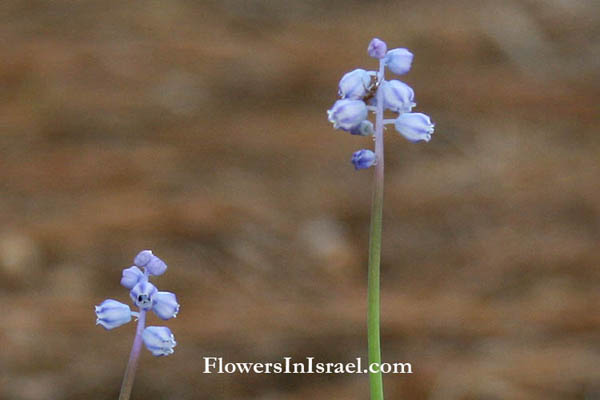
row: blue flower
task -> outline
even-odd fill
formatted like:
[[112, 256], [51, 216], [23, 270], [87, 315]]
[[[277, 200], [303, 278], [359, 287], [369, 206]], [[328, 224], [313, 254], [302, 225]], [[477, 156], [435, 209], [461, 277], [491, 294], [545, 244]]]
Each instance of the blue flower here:
[[352, 157], [351, 161], [354, 166], [356, 170], [362, 169], [366, 169], [374, 165], [376, 160], [376, 156], [374, 152], [366, 149], [362, 149], [354, 153]]
[[333, 124], [335, 129], [341, 129], [346, 131], [350, 131], [358, 127], [362, 121], [366, 119], [368, 114], [366, 105], [363, 101], [359, 100], [342, 99], [335, 102], [332, 108], [327, 112], [329, 121]]
[[360, 124], [349, 131], [351, 134], [356, 135], [365, 136], [369, 136], [374, 134], [374, 127], [372, 122], [368, 120], [363, 120]]
[[122, 274], [121, 285], [131, 290], [140, 280], [145, 279], [144, 273], [136, 266], [133, 266], [123, 270]]
[[394, 73], [399, 75], [404, 74], [410, 70], [412, 62], [414, 56], [408, 49], [404, 48], [399, 48], [388, 51], [384, 60], [386, 66]]
[[146, 265], [146, 269], [147, 269], [149, 274], [156, 276], [162, 275], [166, 270], [167, 269], [167, 265], [164, 261], [159, 258], [155, 256], [149, 261], [150, 262]]
[[148, 350], [151, 351], [154, 356], [164, 356], [172, 354], [176, 345], [174, 336], [168, 327], [159, 326], [149, 326], [144, 329], [142, 336], [143, 341]]
[[410, 112], [415, 105], [414, 101], [414, 93], [413, 89], [401, 81], [395, 80], [385, 81], [381, 84], [380, 89], [382, 93], [384, 108], [399, 113]]
[[135, 256], [134, 261], [134, 265], [138, 266], [139, 267], [145, 267], [148, 263], [154, 256], [151, 250], [144, 250], [142, 251], [141, 251]]
[[386, 55], [387, 50], [387, 46], [385, 42], [377, 38], [373, 38], [369, 44], [368, 49], [368, 53], [371, 57], [379, 59], [384, 58]]
[[408, 140], [412, 142], [424, 141], [429, 142], [434, 131], [434, 125], [430, 120], [429, 116], [421, 113], [403, 113], [395, 121], [395, 128], [400, 133]]
[[96, 325], [102, 325], [105, 329], [110, 330], [125, 324], [131, 321], [131, 311], [129, 306], [112, 299], [108, 299], [103, 301], [100, 305], [94, 307], [97, 316]]
[[338, 92], [341, 98], [348, 99], [362, 99], [367, 94], [371, 79], [371, 77], [368, 72], [362, 69], [356, 69], [345, 74], [339, 82], [339, 88]]
[[130, 292], [130, 296], [136, 306], [143, 310], [149, 310], [152, 306], [152, 296], [157, 292], [157, 288], [153, 284], [146, 280], [142, 280], [132, 288]]
[[153, 254], [151, 250], [142, 250], [134, 259], [134, 264], [139, 267], [145, 267], [149, 274], [157, 276], [162, 275], [166, 271], [167, 267], [166, 263], [159, 258]]
[[177, 302], [176, 295], [170, 292], [159, 291], [152, 296], [152, 309], [158, 317], [159, 316], [162, 320], [167, 320], [176, 316], [179, 310], [180, 306]]
[[[94, 308], [97, 316], [96, 325], [102, 325], [105, 329], [110, 330], [127, 323], [131, 321], [132, 317], [137, 317], [137, 327], [129, 361], [126, 371], [135, 371], [142, 340], [151, 353], [155, 356], [164, 356], [172, 354], [176, 345], [174, 336], [169, 328], [162, 326], [155, 326], [145, 327], [147, 313], [151, 308], [157, 316], [164, 320], [176, 317], [180, 307], [175, 294], [170, 292], [159, 291], [149, 280], [151, 275], [160, 275], [166, 271], [167, 265], [149, 250], [143, 250], [137, 254], [134, 260], [134, 265], [122, 271], [121, 285], [129, 289], [130, 297], [139, 309], [135, 312], [131, 310], [129, 306], [112, 299], [107, 299]], [[120, 393], [128, 397], [131, 386]], [[129, 380], [129, 384], [133, 381]]]

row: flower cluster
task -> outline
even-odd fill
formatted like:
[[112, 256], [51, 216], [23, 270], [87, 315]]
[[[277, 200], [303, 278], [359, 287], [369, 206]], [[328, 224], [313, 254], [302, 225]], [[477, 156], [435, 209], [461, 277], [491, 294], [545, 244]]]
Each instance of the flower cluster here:
[[[180, 307], [174, 294], [170, 292], [160, 291], [149, 281], [149, 277], [162, 275], [167, 270], [167, 264], [148, 250], [143, 250], [134, 258], [134, 265], [122, 271], [121, 285], [130, 290], [130, 298], [138, 308], [139, 312], [132, 311], [128, 305], [112, 299], [107, 299], [94, 308], [97, 316], [96, 324], [101, 325], [108, 330], [114, 329], [131, 321], [132, 316], [139, 317], [151, 309], [160, 319], [167, 320], [176, 316]], [[143, 329], [142, 336], [144, 344], [153, 355], [160, 356], [172, 354], [176, 344], [174, 337], [169, 328], [162, 326], [150, 326]]]
[[[394, 119], [382, 119], [382, 124], [393, 124], [398, 132], [411, 142], [429, 141], [434, 130], [434, 125], [426, 114], [418, 113], [413, 113], [412, 108], [416, 106], [413, 89], [406, 84], [398, 80], [385, 80], [385, 68], [398, 75], [404, 74], [410, 70], [413, 58], [413, 54], [409, 50], [402, 48], [393, 49], [388, 51], [386, 43], [376, 38], [371, 41], [368, 47], [368, 54], [372, 57], [380, 60], [380, 71], [368, 71], [361, 69], [356, 69], [345, 74], [339, 82], [339, 95], [341, 99], [336, 101], [331, 109], [327, 111], [329, 121], [333, 124], [334, 128], [346, 131], [354, 135], [369, 136], [374, 134], [376, 130], [372, 122], [368, 120], [368, 111], [380, 112], [382, 117], [385, 110], [398, 114]], [[369, 168], [377, 162], [377, 156], [370, 150], [363, 149], [355, 153], [351, 159], [356, 169], [362, 169]]]

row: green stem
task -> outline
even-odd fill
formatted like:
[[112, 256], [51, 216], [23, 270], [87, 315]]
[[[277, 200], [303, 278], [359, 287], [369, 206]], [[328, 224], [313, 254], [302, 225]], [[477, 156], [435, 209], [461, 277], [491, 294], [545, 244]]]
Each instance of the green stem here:
[[[374, 363], [381, 364], [380, 325], [380, 267], [381, 245], [382, 218], [384, 183], [384, 157], [383, 134], [383, 104], [382, 91], [376, 93], [377, 103], [375, 133], [375, 153], [377, 157], [375, 168], [375, 175], [372, 202], [369, 247], [368, 282], [368, 313], [367, 317], [368, 339], [368, 353], [369, 365]], [[383, 400], [383, 382], [381, 372], [369, 372], [371, 400]], [[384, 62], [380, 60], [379, 74], [377, 78], [380, 85], [384, 79]]]

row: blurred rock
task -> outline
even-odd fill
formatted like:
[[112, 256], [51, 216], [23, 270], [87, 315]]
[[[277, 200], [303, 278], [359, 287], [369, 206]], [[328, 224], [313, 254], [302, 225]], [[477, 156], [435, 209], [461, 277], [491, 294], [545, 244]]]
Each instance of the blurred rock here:
[[355, 262], [356, 253], [350, 244], [347, 231], [341, 222], [327, 217], [322, 217], [306, 221], [298, 228], [298, 236], [302, 240], [310, 255], [316, 258], [318, 264], [320, 264], [322, 269], [334, 275], [343, 275], [348, 273], [347, 268]]
[[33, 283], [41, 269], [41, 251], [36, 241], [28, 235], [19, 233], [5, 232], [0, 235], [0, 271], [5, 274], [11, 279], [15, 279], [23, 283], [29, 281]]

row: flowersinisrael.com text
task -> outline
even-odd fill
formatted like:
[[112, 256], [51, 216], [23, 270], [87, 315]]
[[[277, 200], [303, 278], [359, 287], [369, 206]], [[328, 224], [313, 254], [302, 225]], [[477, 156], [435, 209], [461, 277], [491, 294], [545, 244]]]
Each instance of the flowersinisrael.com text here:
[[412, 365], [406, 362], [371, 364], [363, 363], [361, 358], [356, 358], [355, 362], [338, 363], [326, 362], [317, 362], [314, 357], [308, 357], [302, 362], [296, 362], [292, 361], [292, 357], [284, 357], [282, 361], [278, 362], [225, 362], [222, 357], [203, 357], [204, 361], [203, 373], [232, 374], [236, 373], [245, 374], [253, 373], [258, 374], [359, 374], [376, 373], [380, 372], [386, 374], [413, 374]]

